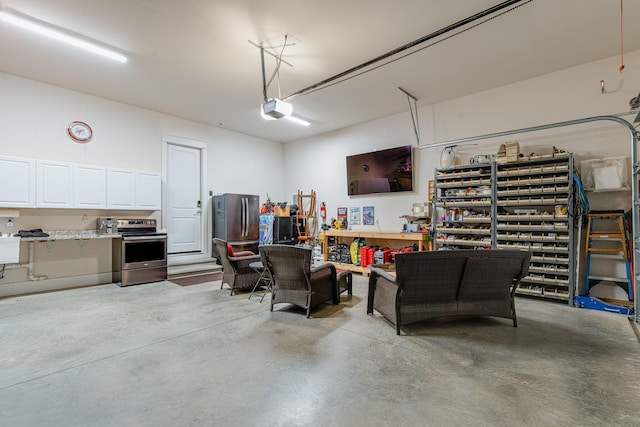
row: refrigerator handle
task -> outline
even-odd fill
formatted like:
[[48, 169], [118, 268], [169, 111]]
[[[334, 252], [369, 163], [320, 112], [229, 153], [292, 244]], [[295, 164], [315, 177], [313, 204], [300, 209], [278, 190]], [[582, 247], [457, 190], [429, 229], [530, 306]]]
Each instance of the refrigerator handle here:
[[248, 233], [249, 223], [248, 224], [249, 218], [249, 199], [245, 197], [245, 207], [244, 226], [244, 237], [246, 238], [248, 237]]
[[246, 198], [243, 197], [241, 200], [241, 233], [242, 237], [246, 237]]
[[244, 198], [240, 198], [241, 202], [240, 219], [240, 234], [242, 238], [244, 235]]
[[248, 222], [249, 214], [249, 199], [245, 197], [244, 199], [245, 201], [245, 205], [244, 224], [244, 237], [247, 238], [248, 236], [248, 230], [249, 226]]

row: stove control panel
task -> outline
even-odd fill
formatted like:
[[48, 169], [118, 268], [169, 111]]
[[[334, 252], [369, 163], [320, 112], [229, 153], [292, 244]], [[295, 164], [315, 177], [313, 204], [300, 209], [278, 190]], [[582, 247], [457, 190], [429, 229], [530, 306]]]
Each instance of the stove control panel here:
[[123, 231], [141, 229], [146, 229], [155, 231], [157, 227], [157, 219], [119, 219], [117, 222], [117, 226], [119, 231]]

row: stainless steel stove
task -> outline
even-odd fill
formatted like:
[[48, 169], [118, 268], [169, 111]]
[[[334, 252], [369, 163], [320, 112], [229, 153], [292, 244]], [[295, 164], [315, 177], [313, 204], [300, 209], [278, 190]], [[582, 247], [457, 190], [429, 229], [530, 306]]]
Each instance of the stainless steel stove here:
[[117, 232], [122, 238], [113, 240], [113, 256], [112, 281], [120, 286], [127, 286], [158, 281], [167, 280], [167, 233], [157, 231], [157, 221], [153, 219], [118, 219], [117, 224]]

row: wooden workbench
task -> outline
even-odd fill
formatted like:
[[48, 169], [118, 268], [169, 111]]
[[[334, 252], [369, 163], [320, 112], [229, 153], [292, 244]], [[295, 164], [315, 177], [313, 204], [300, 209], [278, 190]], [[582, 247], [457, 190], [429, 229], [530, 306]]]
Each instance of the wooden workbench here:
[[[324, 261], [328, 262], [328, 237], [336, 237], [336, 243], [341, 243], [341, 239], [349, 239], [348, 244], [355, 238], [364, 238], [367, 244], [378, 246], [394, 246], [401, 247], [410, 244], [417, 243], [419, 251], [423, 251], [428, 249], [428, 233], [416, 233], [406, 232], [402, 233], [382, 232], [373, 232], [330, 229], [323, 231], [323, 235], [322, 244]], [[368, 268], [344, 263], [332, 262], [336, 268], [360, 273], [367, 276], [370, 272]]]

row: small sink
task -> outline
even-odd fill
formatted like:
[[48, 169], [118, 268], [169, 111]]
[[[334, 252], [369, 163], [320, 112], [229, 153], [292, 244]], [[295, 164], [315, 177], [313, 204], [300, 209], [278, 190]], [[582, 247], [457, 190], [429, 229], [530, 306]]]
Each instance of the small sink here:
[[13, 237], [9, 235], [0, 236], [0, 264], [6, 264], [17, 263], [19, 262], [20, 248], [20, 237]]

